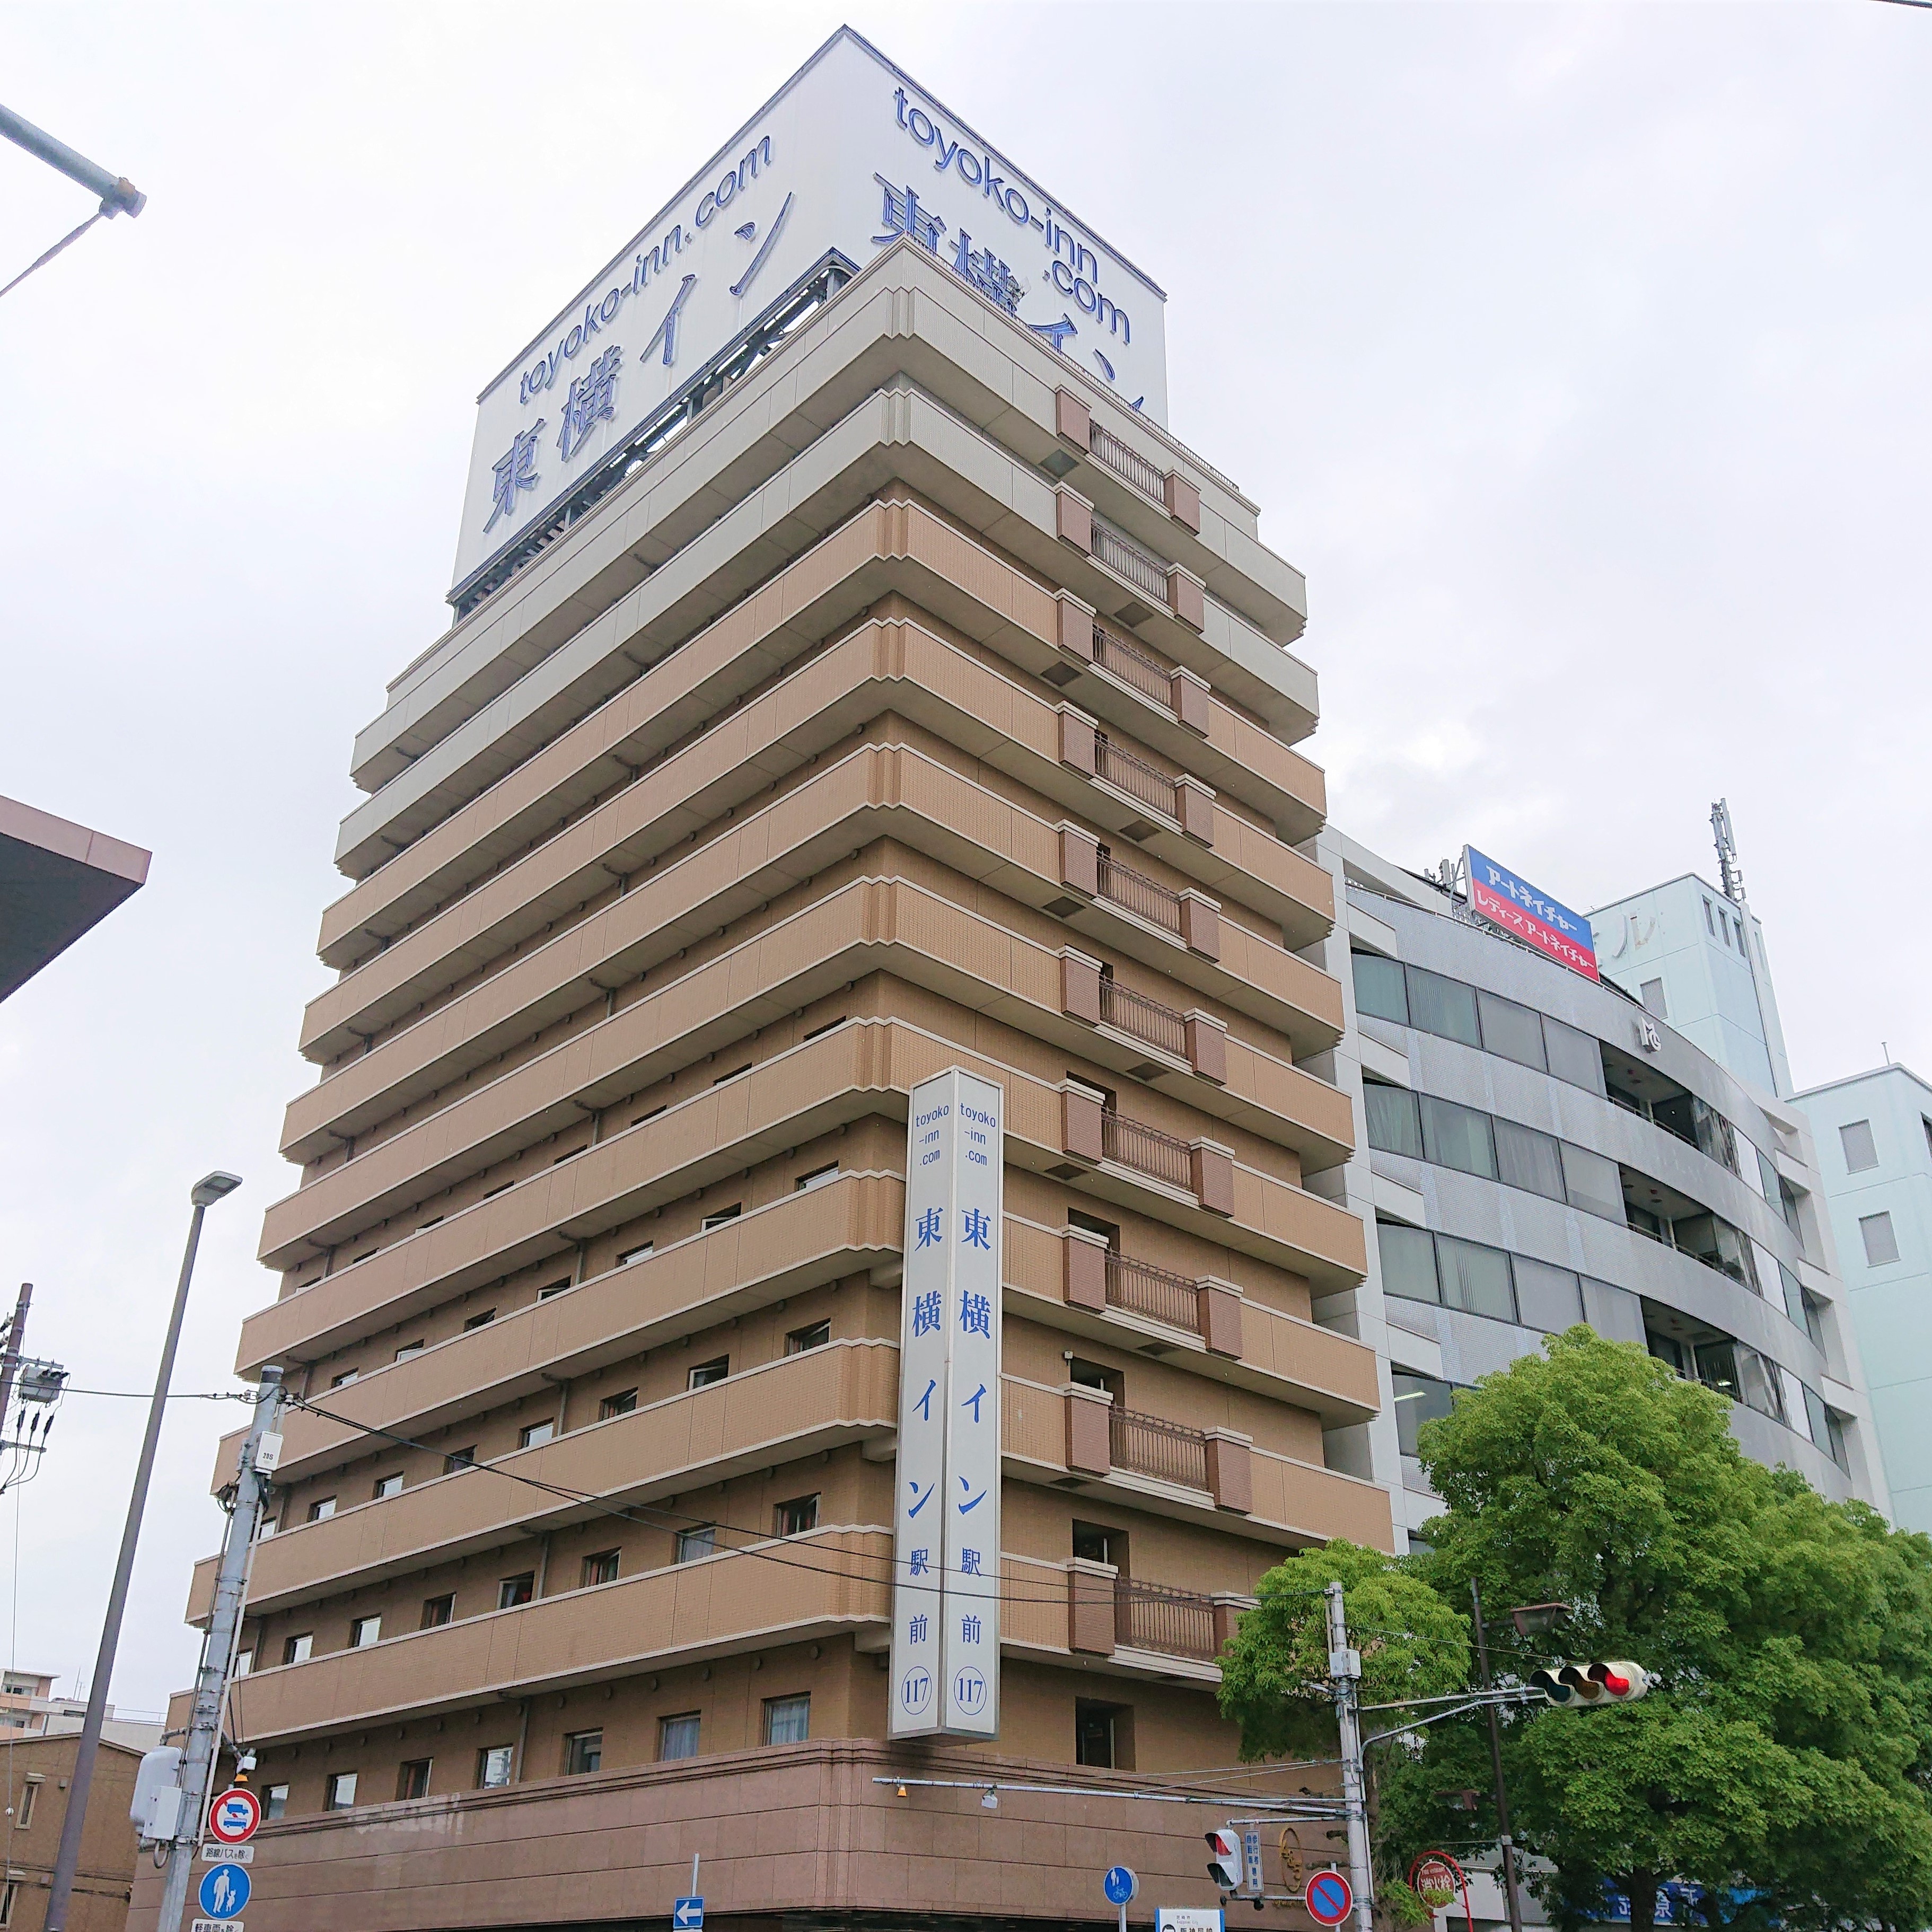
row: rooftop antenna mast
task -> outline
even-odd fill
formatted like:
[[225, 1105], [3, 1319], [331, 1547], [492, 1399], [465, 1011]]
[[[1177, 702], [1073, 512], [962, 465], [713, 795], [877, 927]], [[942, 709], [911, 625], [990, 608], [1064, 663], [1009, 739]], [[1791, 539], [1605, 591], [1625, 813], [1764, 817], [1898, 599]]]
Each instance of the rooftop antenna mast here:
[[1718, 862], [1721, 890], [1727, 899], [1741, 904], [1744, 900], [1744, 884], [1727, 802], [1722, 798], [1712, 804], [1710, 814]]

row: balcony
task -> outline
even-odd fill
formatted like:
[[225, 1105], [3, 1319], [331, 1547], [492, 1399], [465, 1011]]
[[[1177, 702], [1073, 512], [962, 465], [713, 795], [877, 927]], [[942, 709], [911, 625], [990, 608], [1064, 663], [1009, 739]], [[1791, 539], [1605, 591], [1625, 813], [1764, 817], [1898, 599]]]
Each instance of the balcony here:
[[1192, 1190], [1192, 1170], [1190, 1143], [1108, 1107], [1101, 1114], [1101, 1158], [1133, 1169], [1179, 1190]]
[[1120, 985], [1110, 974], [1100, 976], [1099, 1004], [1100, 1022], [1180, 1059], [1188, 1058], [1188, 1016], [1161, 1002]]
[[[1105, 1304], [1194, 1334], [1204, 1333], [1202, 1282], [1109, 1250], [1103, 1258]], [[1235, 1310], [1234, 1354], [1239, 1356], [1239, 1304]]]
[[1156, 1416], [1114, 1408], [1109, 1413], [1110, 1460], [1113, 1468], [1184, 1487], [1204, 1491], [1209, 1490], [1208, 1438], [1205, 1431]]
[[1100, 424], [1089, 422], [1088, 452], [1096, 460], [1160, 507], [1166, 508], [1167, 475]]
[[1154, 810], [1178, 821], [1182, 814], [1178, 781], [1116, 745], [1105, 736], [1097, 736], [1095, 748], [1096, 776]]
[[1104, 850], [1099, 854], [1097, 896], [1106, 898], [1140, 918], [1176, 934], [1182, 933], [1184, 896], [1116, 860]]
[[1154, 701], [1179, 711], [1173, 702], [1173, 671], [1143, 650], [1107, 632], [1096, 623], [1091, 627], [1094, 662], [1114, 676]]
[[1092, 556], [1130, 584], [1166, 607], [1168, 602], [1168, 568], [1166, 562], [1121, 531], [1096, 514], [1091, 517]]
[[1206, 1663], [1215, 1661], [1233, 1630], [1235, 1606], [1202, 1594], [1119, 1576], [1114, 1585], [1114, 1647], [1144, 1651]]

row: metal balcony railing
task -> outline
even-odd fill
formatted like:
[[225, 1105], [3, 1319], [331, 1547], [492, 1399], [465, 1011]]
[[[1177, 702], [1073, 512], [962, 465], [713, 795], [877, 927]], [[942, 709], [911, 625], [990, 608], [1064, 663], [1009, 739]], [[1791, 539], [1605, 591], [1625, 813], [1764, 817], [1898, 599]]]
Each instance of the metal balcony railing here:
[[1187, 1143], [1142, 1122], [1122, 1115], [1111, 1108], [1102, 1111], [1102, 1156], [1185, 1190], [1192, 1186], [1191, 1156]]
[[1180, 1058], [1186, 1056], [1186, 1019], [1181, 1012], [1145, 995], [1120, 986], [1111, 976], [1103, 975], [1100, 983], [1100, 1021]]
[[1212, 1600], [1203, 1594], [1118, 1577], [1114, 1585], [1116, 1645], [1211, 1662], [1217, 1655]]
[[1208, 1490], [1205, 1435], [1201, 1431], [1161, 1418], [1114, 1408], [1110, 1412], [1110, 1456], [1113, 1467], [1198, 1490]]
[[1142, 591], [1166, 606], [1168, 600], [1167, 567], [1162, 560], [1096, 513], [1091, 518], [1092, 555]]
[[1095, 743], [1096, 776], [1169, 818], [1178, 818], [1178, 782], [1133, 754], [1123, 750], [1103, 735], [1096, 735]]
[[1090, 454], [1158, 505], [1166, 506], [1166, 474], [1096, 421], [1089, 424]]
[[1130, 643], [1115, 637], [1096, 624], [1092, 629], [1095, 662], [1124, 682], [1162, 705], [1172, 705], [1172, 671], [1156, 658]]
[[1190, 1332], [1201, 1332], [1200, 1292], [1195, 1280], [1111, 1251], [1106, 1256], [1106, 1296], [1108, 1304]]
[[1099, 895], [1168, 931], [1179, 933], [1181, 925], [1180, 895], [1115, 860], [1103, 851], [1098, 858], [1096, 884]]

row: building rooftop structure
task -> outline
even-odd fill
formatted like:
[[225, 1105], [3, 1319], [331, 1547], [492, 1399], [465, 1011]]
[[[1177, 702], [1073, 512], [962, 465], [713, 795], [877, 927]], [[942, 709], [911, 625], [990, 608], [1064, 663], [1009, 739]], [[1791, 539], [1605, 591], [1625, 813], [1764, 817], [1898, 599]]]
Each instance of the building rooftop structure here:
[[0, 1000], [8, 997], [140, 887], [146, 880], [152, 856], [148, 852], [14, 800], [0, 797]]

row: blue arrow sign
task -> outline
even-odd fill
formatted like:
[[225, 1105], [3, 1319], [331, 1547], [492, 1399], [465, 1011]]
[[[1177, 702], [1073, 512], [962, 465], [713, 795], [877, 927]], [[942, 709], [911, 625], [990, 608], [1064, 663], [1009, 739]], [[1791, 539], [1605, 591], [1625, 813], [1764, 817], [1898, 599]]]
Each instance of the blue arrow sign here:
[[232, 1920], [247, 1908], [252, 1888], [250, 1877], [245, 1867], [236, 1862], [225, 1862], [213, 1866], [201, 1880], [198, 1896], [202, 1912], [212, 1919]]
[[1138, 1876], [1131, 1869], [1121, 1865], [1116, 1865], [1108, 1869], [1103, 1877], [1103, 1891], [1108, 1902], [1117, 1906], [1132, 1902], [1138, 1892]]
[[673, 1932], [702, 1932], [704, 1902], [701, 1896], [678, 1898], [674, 1903], [672, 1918]]

